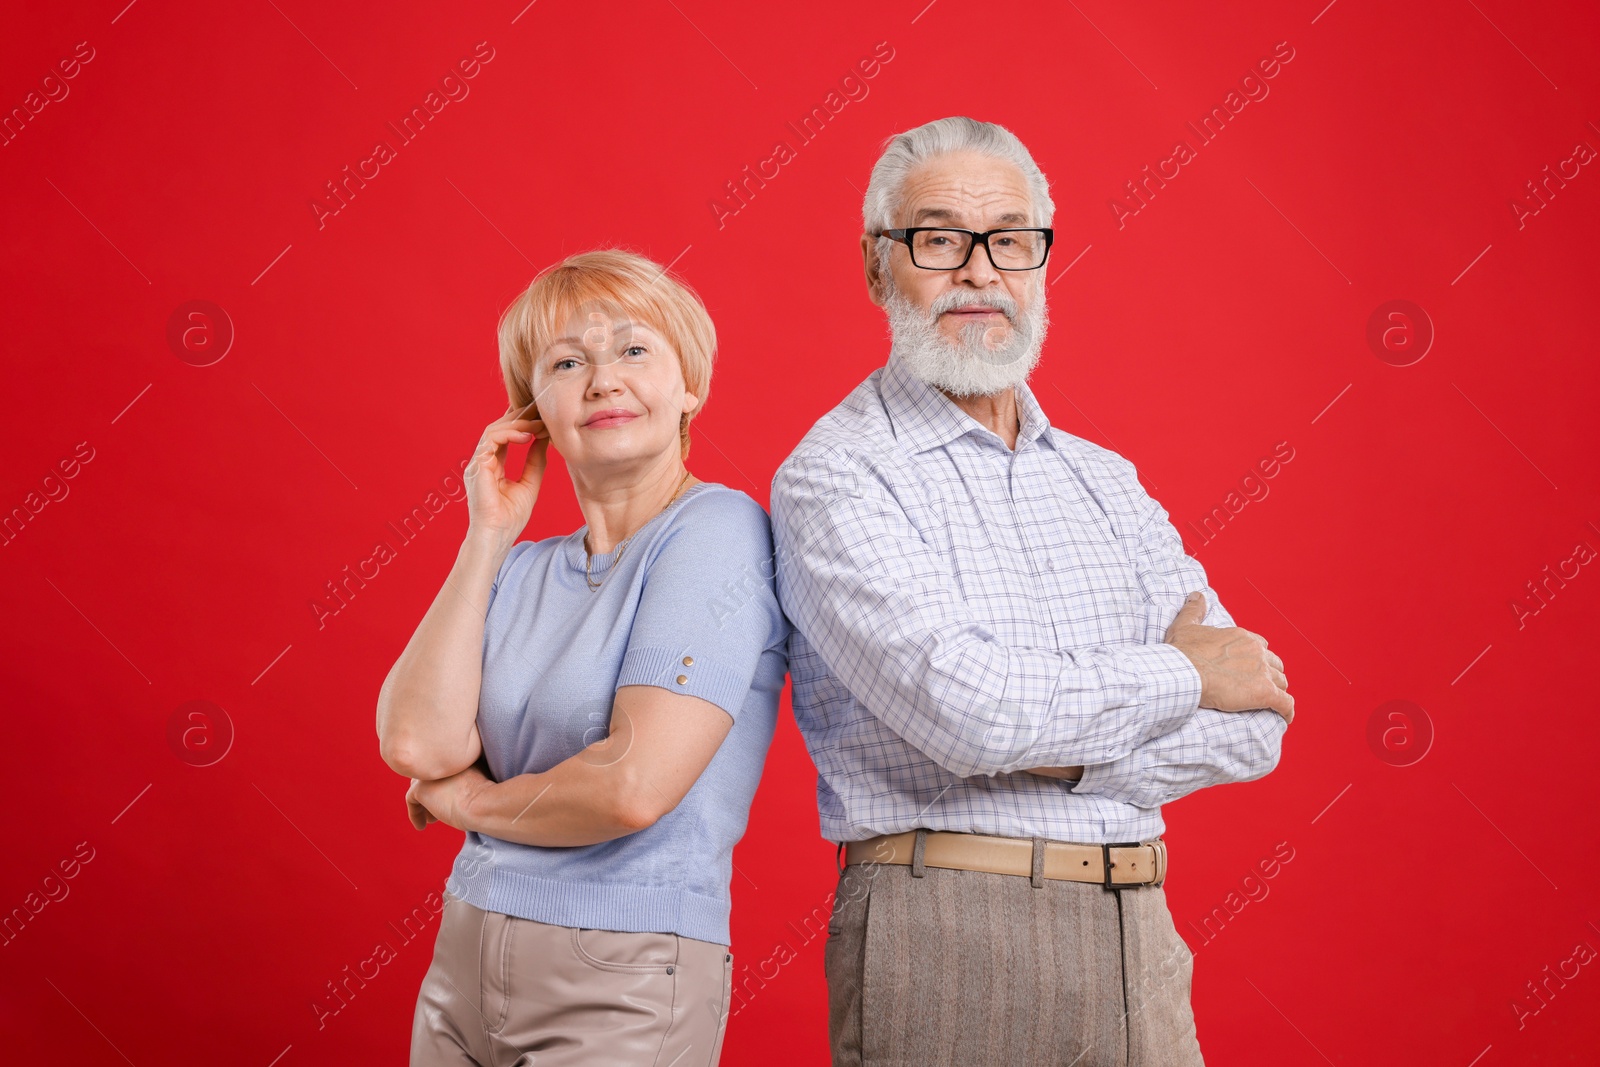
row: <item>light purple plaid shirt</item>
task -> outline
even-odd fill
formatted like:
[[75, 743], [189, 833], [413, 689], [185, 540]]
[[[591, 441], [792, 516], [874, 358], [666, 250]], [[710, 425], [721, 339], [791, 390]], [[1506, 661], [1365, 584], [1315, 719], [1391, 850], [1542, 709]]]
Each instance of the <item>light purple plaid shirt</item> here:
[[[811, 429], [773, 478], [771, 508], [781, 605], [795, 627], [788, 644], [795, 716], [816, 767], [821, 834], [831, 841], [857, 840], [919, 827], [1091, 843], [1148, 840], [1165, 830], [1159, 806], [1207, 785], [1257, 779], [1275, 768], [1286, 723], [1270, 709], [1230, 714], [1199, 706], [1201, 675], [1184, 655], [1162, 639], [1188, 592], [1204, 589], [1210, 626], [1235, 625], [1161, 507], [1140, 485], [1132, 462], [1052, 426], [1026, 384], [1017, 387], [1021, 428], [1015, 450], [892, 357]], [[1085, 765], [1079, 784], [1030, 774], [1024, 767]]]

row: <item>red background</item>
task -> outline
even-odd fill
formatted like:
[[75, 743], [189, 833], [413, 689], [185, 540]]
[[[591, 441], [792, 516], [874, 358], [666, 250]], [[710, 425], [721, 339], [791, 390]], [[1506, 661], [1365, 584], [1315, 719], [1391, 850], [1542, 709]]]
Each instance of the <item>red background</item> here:
[[[0, 151], [6, 353], [0, 509], [71, 490], [7, 532], [1, 560], [8, 744], [0, 910], [22, 907], [83, 841], [94, 857], [0, 949], [0, 1023], [13, 1062], [321, 1064], [402, 1061], [433, 925], [319, 1029], [311, 1003], [442, 883], [460, 835], [412, 829], [374, 736], [375, 693], [452, 562], [468, 513], [453, 502], [322, 627], [310, 606], [452, 472], [504, 406], [492, 334], [497, 314], [538, 269], [573, 251], [618, 243], [671, 263], [703, 294], [720, 332], [720, 361], [691, 462], [695, 473], [767, 500], [772, 472], [809, 426], [887, 356], [883, 315], [866, 301], [857, 248], [862, 190], [883, 137], [948, 113], [999, 121], [1022, 137], [1054, 183], [1053, 330], [1033, 384], [1056, 425], [1128, 455], [1186, 536], [1233, 615], [1285, 656], [1300, 710], [1274, 774], [1170, 805], [1171, 910], [1196, 953], [1194, 1008], [1209, 1063], [1350, 1064], [1590, 1063], [1600, 991], [1592, 963], [1536, 1001], [1525, 984], [1600, 946], [1593, 780], [1597, 566], [1512, 607], [1581, 545], [1599, 549], [1594, 321], [1600, 178], [1592, 162], [1520, 222], [1512, 201], [1583, 142], [1600, 149], [1593, 5], [1529, 8], [1502, 1], [1205, 5], [863, 3], [403, 4], [362, 12], [293, 0], [229, 7], [113, 2], [9, 14], [0, 45], [0, 104], [9, 114], [84, 40], [94, 56]], [[797, 952], [732, 1018], [723, 1062], [817, 1064], [827, 1059], [821, 944], [793, 932], [834, 888], [833, 849], [818, 836], [813, 770], [786, 709], [737, 859], [733, 929], [739, 983], [786, 938]], [[1365, 340], [1373, 311], [1396, 298], [1421, 306], [1437, 336], [1420, 362], [1395, 367]], [[237, 333], [225, 359], [197, 368], [167, 342], [168, 320], [191, 299], [218, 304]], [[191, 767], [168, 742], [168, 720], [191, 699], [219, 704], [236, 734], [220, 763]], [[1282, 41], [1295, 55], [1213, 143], [1200, 147], [1189, 129]], [[494, 56], [413, 143], [387, 130], [481, 42]], [[788, 130], [882, 41], [894, 55], [810, 144]], [[1281, 440], [1295, 457], [1209, 541], [1191, 530]], [[1121, 227], [1109, 202], [1183, 137], [1199, 155]], [[398, 155], [320, 227], [311, 203], [383, 137]], [[783, 138], [796, 156], [720, 224], [712, 200]], [[581, 523], [567, 480], [555, 473], [526, 536], [566, 533]], [[1294, 851], [1257, 901], [1229, 895], [1281, 842]], [[1369, 742], [1369, 719], [1391, 699], [1420, 705], [1400, 732]], [[1426, 716], [1435, 738], [1421, 761], [1398, 767]], [[52, 481], [83, 441], [94, 457]]]

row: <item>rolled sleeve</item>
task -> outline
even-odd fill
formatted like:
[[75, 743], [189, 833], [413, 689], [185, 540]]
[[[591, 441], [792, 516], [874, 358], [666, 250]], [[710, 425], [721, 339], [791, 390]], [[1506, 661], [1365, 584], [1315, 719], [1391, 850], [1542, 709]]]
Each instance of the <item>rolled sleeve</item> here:
[[785, 646], [789, 627], [777, 601], [770, 522], [759, 504], [743, 493], [728, 492], [699, 500], [657, 544], [654, 556], [648, 561], [637, 610], [616, 686], [643, 684], [707, 700], [737, 719], [754, 682], [764, 653]]

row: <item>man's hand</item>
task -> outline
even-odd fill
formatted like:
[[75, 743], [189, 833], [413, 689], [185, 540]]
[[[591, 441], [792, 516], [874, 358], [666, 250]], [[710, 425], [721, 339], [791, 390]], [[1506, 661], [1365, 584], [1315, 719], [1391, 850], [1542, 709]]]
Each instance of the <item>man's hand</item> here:
[[473, 796], [492, 783], [477, 764], [447, 778], [435, 780], [412, 779], [405, 797], [412, 826], [420, 830], [436, 820], [464, 831], [468, 829], [466, 817]]
[[1223, 711], [1270, 709], [1281, 715], [1286, 723], [1293, 722], [1294, 700], [1289, 693], [1281, 659], [1269, 650], [1266, 640], [1259, 635], [1239, 627], [1220, 628], [1203, 625], [1207, 604], [1203, 592], [1194, 592], [1189, 595], [1163, 639], [1185, 653], [1202, 677], [1201, 706]]

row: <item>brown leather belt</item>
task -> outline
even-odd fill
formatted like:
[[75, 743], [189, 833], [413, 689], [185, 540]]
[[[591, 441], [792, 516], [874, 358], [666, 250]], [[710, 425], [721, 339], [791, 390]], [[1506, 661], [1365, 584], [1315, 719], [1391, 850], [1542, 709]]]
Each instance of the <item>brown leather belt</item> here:
[[1166, 844], [1160, 839], [1142, 843], [1114, 844], [1083, 844], [944, 831], [913, 830], [845, 844], [846, 864], [888, 863], [912, 866], [914, 875], [924, 866], [1029, 877], [1036, 888], [1043, 878], [1100, 884], [1109, 889], [1143, 885], [1161, 885], [1167, 868]]

